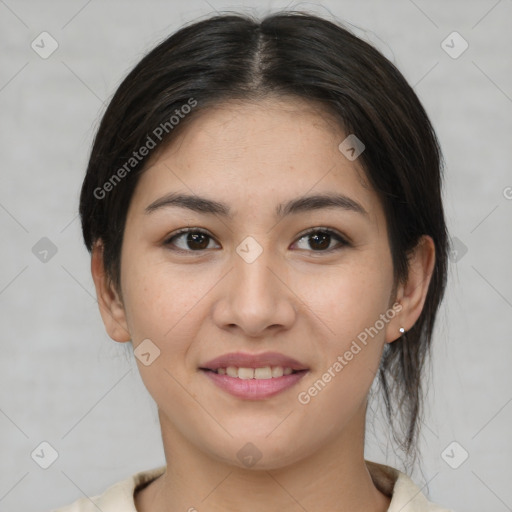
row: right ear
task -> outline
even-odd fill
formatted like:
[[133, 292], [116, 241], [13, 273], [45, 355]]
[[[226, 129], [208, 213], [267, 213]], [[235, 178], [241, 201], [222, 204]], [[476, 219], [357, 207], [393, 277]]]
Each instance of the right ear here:
[[101, 240], [95, 242], [91, 252], [91, 271], [96, 290], [97, 300], [104, 325], [108, 334], [114, 341], [121, 342], [126, 342], [131, 341], [131, 337], [128, 328], [124, 306], [117, 291], [114, 286], [107, 277], [104, 266], [103, 249], [103, 244]]

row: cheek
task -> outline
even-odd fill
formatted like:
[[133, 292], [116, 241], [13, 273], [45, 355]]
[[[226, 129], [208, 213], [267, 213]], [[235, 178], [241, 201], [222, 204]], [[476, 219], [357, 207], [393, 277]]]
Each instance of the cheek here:
[[315, 341], [317, 355], [321, 353], [314, 374], [301, 388], [305, 395], [301, 403], [309, 402], [314, 405], [311, 409], [318, 407], [318, 413], [340, 419], [349, 409], [353, 410], [360, 405], [373, 381], [377, 371], [385, 341], [386, 327], [395, 314], [394, 310], [388, 307], [393, 281], [391, 262], [382, 259], [379, 265], [376, 260], [368, 260], [365, 264], [355, 265], [333, 274], [316, 280], [317, 286], [309, 291], [307, 298], [308, 307], [322, 322], [322, 335], [317, 335]]
[[213, 272], [200, 272], [191, 265], [178, 271], [167, 262], [161, 260], [150, 262], [141, 258], [134, 258], [134, 263], [126, 268], [126, 274], [129, 278], [126, 308], [127, 318], [136, 354], [138, 345], [144, 340], [148, 339], [157, 346], [158, 357], [147, 367], [138, 359], [137, 364], [143, 381], [148, 390], [158, 404], [173, 403], [180, 403], [184, 400], [183, 407], [187, 404], [187, 394], [181, 384], [188, 390], [190, 381], [195, 375], [196, 369], [197, 341], [204, 338], [199, 332], [205, 324], [204, 320], [208, 315], [208, 293], [213, 290], [220, 277]]
[[390, 313], [386, 318], [389, 292], [389, 281], [384, 278], [379, 279], [378, 273], [371, 275], [367, 273], [365, 280], [356, 274], [341, 280], [328, 299], [318, 292], [311, 299], [311, 303], [316, 303], [316, 314], [329, 322], [329, 329], [323, 331], [326, 336], [318, 336], [315, 341], [317, 353], [322, 354], [319, 360], [319, 364], [309, 378], [301, 385], [296, 398], [303, 408], [302, 420], [313, 429], [318, 428], [315, 418], [321, 418], [324, 430], [328, 425], [332, 435], [338, 434], [350, 419], [364, 406], [368, 392], [377, 373], [385, 340], [386, 325], [392, 317]]
[[[362, 261], [329, 272], [325, 270], [313, 279], [305, 276], [295, 282], [299, 294], [312, 313], [318, 317], [325, 328], [324, 333], [327, 337], [323, 348], [329, 353], [343, 349], [344, 345], [349, 345], [351, 340], [374, 325], [384, 313], [388, 310], [390, 293], [393, 285], [392, 267], [390, 263], [383, 260], [379, 262], [374, 258]], [[385, 331], [379, 321], [379, 326], [383, 337]]]
[[197, 315], [201, 314], [200, 300], [206, 293], [208, 287], [193, 286], [182, 275], [170, 274], [161, 263], [152, 266], [146, 265], [130, 269], [130, 291], [126, 307], [127, 316], [136, 356], [139, 344], [141, 353], [147, 338], [157, 347], [148, 351], [154, 350], [159, 355], [147, 366], [143, 360], [137, 358], [136, 362], [142, 379], [151, 396], [159, 406], [171, 403], [178, 406], [178, 411], [190, 405], [188, 393], [181, 386], [186, 385], [191, 369], [187, 365], [189, 361], [189, 353], [192, 342], [197, 336], [197, 331], [201, 324], [197, 319]]
[[175, 339], [174, 333], [182, 330], [187, 321], [196, 314], [196, 307], [212, 285], [208, 276], [203, 275], [201, 279], [190, 269], [184, 269], [179, 272], [166, 261], [160, 258], [153, 261], [147, 257], [134, 255], [125, 267], [126, 299], [125, 309], [131, 333], [135, 342], [145, 338], [153, 338], [162, 344], [171, 339]]

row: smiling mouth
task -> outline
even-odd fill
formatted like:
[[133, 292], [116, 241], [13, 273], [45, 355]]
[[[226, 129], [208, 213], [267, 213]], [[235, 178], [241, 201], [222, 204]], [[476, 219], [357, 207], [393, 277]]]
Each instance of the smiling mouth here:
[[229, 377], [245, 380], [265, 380], [278, 378], [292, 374], [305, 372], [308, 370], [295, 370], [289, 367], [275, 366], [266, 366], [257, 368], [241, 367], [229, 366], [225, 368], [220, 367], [218, 369], [200, 368], [201, 370], [214, 373], [218, 375], [226, 375]]
[[300, 380], [309, 372], [309, 369], [293, 369], [289, 367], [277, 366], [266, 366], [254, 368], [250, 367], [241, 367], [231, 366], [221, 367], [215, 369], [201, 367], [200, 371], [204, 375], [219, 388], [237, 398], [245, 400], [264, 400], [269, 399], [297, 385]]

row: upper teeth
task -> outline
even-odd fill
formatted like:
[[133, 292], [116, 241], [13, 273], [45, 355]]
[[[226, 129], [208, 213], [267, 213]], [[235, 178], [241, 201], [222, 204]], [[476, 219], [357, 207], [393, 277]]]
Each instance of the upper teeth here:
[[259, 368], [250, 368], [230, 366], [226, 368], [218, 368], [217, 373], [221, 375], [227, 374], [228, 376], [243, 379], [268, 379], [276, 377], [280, 377], [291, 374], [293, 370], [287, 366], [286, 368], [278, 366], [273, 367], [267, 366]]

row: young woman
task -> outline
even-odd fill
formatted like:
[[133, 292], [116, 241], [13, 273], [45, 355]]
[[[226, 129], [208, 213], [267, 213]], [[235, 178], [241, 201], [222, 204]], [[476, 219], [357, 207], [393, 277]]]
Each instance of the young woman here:
[[108, 335], [117, 342], [132, 344], [142, 378], [158, 407], [167, 466], [140, 473], [107, 489], [101, 496], [76, 501], [61, 512], [294, 511], [415, 512], [447, 510], [431, 503], [405, 472], [364, 459], [365, 425], [368, 395], [374, 379], [378, 379], [392, 428], [407, 457], [414, 460], [422, 401], [421, 375], [446, 282], [447, 234], [442, 205], [440, 153], [435, 133], [416, 95], [395, 67], [376, 50], [335, 23], [305, 13], [281, 12], [259, 21], [243, 15], [216, 16], [184, 27], [145, 56], [118, 88], [104, 116], [95, 139], [80, 199], [80, 212], [85, 243], [92, 256], [91, 267], [101, 313]]

